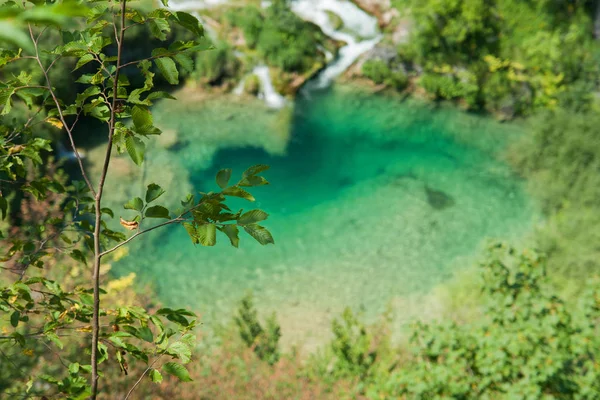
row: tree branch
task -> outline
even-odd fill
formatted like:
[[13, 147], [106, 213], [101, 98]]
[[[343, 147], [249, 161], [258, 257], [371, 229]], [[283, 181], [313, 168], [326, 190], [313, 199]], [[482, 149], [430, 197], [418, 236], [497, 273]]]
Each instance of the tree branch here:
[[34, 45], [35, 53], [35, 58], [44, 76], [47, 86], [47, 87], [56, 106], [61, 121], [66, 131], [70, 141], [71, 146], [78, 162], [82, 175], [90, 191], [95, 195], [96, 193], [85, 171], [82, 159], [76, 148], [73, 137], [71, 128], [70, 128], [65, 119], [58, 99], [52, 88], [51, 82], [46, 69], [44, 67], [39, 56], [39, 51], [37, 41], [34, 37], [32, 27], [31, 29], [31, 24], [28, 24], [29, 31], [31, 39]]
[[137, 237], [141, 235], [159, 228], [175, 223], [182, 221], [183, 219], [182, 217], [178, 217], [162, 223], [153, 227], [140, 231], [139, 231], [124, 241], [118, 244], [112, 248], [101, 253], [100, 252], [100, 257], [102, 257], [113, 252], [124, 245], [128, 243]]
[[129, 391], [123, 400], [127, 400], [136, 388], [141, 382], [144, 377], [152, 368], [166, 353], [163, 353], [152, 362], [145, 370]]

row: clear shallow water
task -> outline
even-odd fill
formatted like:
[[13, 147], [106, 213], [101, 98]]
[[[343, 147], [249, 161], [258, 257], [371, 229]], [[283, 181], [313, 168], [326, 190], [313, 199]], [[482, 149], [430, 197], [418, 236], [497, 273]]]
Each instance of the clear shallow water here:
[[[159, 232], [134, 245], [129, 254], [112, 269], [121, 275], [136, 271], [139, 281], [152, 283], [164, 304], [193, 307], [205, 316], [207, 324], [215, 318], [230, 318], [235, 304], [248, 288], [253, 290], [262, 311], [276, 311], [288, 341], [308, 341], [321, 338], [328, 331], [331, 318], [337, 316], [345, 306], [364, 309], [368, 316], [378, 315], [390, 304], [401, 304], [396, 300], [427, 290], [451, 277], [453, 269], [469, 264], [485, 238], [518, 238], [531, 227], [533, 212], [519, 182], [501, 162], [497, 162], [490, 151], [497, 150], [516, 128], [452, 110], [435, 110], [426, 106], [370, 94], [344, 86], [297, 100], [290, 122], [290, 141], [284, 154], [266, 152], [265, 132], [279, 138], [282, 134], [271, 125], [262, 123], [261, 113], [277, 120], [267, 108], [250, 110], [244, 118], [216, 117], [230, 114], [233, 102], [187, 103], [186, 108], [158, 105], [154, 116], [165, 127], [177, 131], [182, 145], [172, 146], [170, 150], [155, 148], [148, 158], [161, 160], [165, 168], [187, 171], [187, 181], [158, 182], [183, 197], [188, 186], [203, 190], [215, 190], [214, 174], [219, 168], [231, 167], [238, 175], [249, 165], [260, 163], [272, 165], [266, 175], [272, 185], [253, 190], [257, 203], [233, 202], [235, 206], [264, 209], [271, 215], [265, 224], [275, 236], [276, 246], [261, 247], [248, 237], [242, 237], [240, 249], [231, 248], [223, 235], [215, 248], [194, 247], [182, 228], [176, 227]], [[231, 139], [211, 156], [202, 140], [194, 140], [196, 134], [208, 128], [229, 137], [232, 131], [244, 136], [245, 143], [261, 143], [254, 147], [235, 148]]]

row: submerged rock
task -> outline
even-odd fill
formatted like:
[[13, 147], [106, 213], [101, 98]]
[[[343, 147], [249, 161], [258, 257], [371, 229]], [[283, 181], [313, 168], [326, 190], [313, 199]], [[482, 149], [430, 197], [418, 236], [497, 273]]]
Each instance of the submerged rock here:
[[451, 207], [455, 205], [455, 200], [451, 196], [444, 192], [439, 190], [434, 189], [426, 185], [425, 186], [425, 190], [428, 204], [433, 208], [437, 210], [442, 210]]

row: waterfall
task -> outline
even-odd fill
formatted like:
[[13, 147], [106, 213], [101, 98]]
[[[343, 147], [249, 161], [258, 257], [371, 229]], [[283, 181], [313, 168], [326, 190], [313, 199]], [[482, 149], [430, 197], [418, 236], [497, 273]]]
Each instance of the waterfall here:
[[[379, 42], [381, 36], [378, 30], [377, 19], [363, 11], [357, 6], [349, 1], [337, 0], [294, 0], [292, 4], [292, 10], [302, 18], [318, 25], [327, 36], [346, 43], [340, 50], [337, 58], [331, 63], [312, 81], [307, 84], [307, 88], [324, 88], [330, 85], [340, 75], [354, 63], [359, 56], [371, 49]], [[333, 12], [341, 18], [344, 24], [343, 31], [335, 30], [326, 11]]]
[[[370, 15], [348, 0], [292, 0], [291, 5], [292, 9], [298, 16], [319, 26], [326, 35], [336, 40], [342, 41], [347, 44], [340, 49], [337, 57], [314, 79], [306, 84], [308, 90], [328, 87], [333, 81], [353, 64], [359, 56], [373, 48], [381, 38], [376, 18]], [[279, 108], [285, 104], [285, 98], [275, 91], [272, 84], [267, 66], [262, 65], [255, 68], [253, 73], [257, 75], [261, 81], [262, 90], [261, 94], [270, 107]], [[214, 7], [228, 2], [230, 0], [183, 0], [179, 1], [171, 1], [170, 8], [175, 11], [192, 10]], [[333, 12], [343, 20], [343, 30], [335, 30], [326, 11]], [[266, 8], [271, 1], [262, 1], [261, 5]], [[237, 86], [235, 93], [241, 93], [243, 86]]]
[[261, 83], [261, 91], [259, 97], [263, 98], [268, 106], [272, 108], [281, 108], [285, 105], [286, 101], [284, 97], [278, 93], [277, 93], [272, 84], [270, 76], [269, 69], [266, 65], [259, 65], [253, 69], [253, 74], [257, 75]]

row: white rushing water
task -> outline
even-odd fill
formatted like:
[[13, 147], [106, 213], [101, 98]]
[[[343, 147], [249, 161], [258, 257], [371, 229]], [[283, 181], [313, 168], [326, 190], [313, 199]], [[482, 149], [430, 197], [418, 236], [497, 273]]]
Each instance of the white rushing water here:
[[259, 97], [264, 99], [267, 105], [272, 108], [282, 108], [286, 103], [285, 98], [281, 95], [274, 89], [270, 75], [269, 68], [265, 65], [259, 65], [253, 69], [253, 74], [257, 75], [260, 81], [261, 85], [261, 89]]
[[[326, 35], [336, 40], [342, 41], [347, 44], [340, 49], [337, 57], [314, 79], [307, 84], [307, 90], [329, 87], [333, 81], [353, 64], [359, 56], [373, 48], [381, 38], [376, 18], [370, 15], [348, 0], [293, 0], [291, 4], [293, 10], [298, 16], [319, 26]], [[269, 107], [280, 108], [285, 104], [285, 98], [274, 90], [267, 66], [262, 65], [255, 68], [253, 73], [257, 75], [261, 81], [262, 89], [261, 93]], [[170, 8], [177, 11], [202, 9], [217, 6], [228, 2], [230, 0], [187, 0], [175, 1], [171, 0]], [[343, 30], [336, 30], [326, 11], [333, 12], [343, 20]], [[234, 92], [241, 94], [243, 90], [243, 83], [240, 83]], [[270, 6], [270, 1], [264, 1], [260, 3], [264, 7]]]
[[[340, 75], [354, 63], [359, 56], [373, 48], [381, 38], [378, 29], [377, 19], [367, 13], [351, 2], [340, 0], [294, 0], [292, 4], [292, 10], [302, 18], [318, 25], [327, 36], [346, 43], [340, 50], [337, 58], [331, 63], [312, 81], [308, 84], [308, 88], [324, 88], [330, 85]], [[343, 20], [343, 30], [336, 30], [333, 25], [326, 11], [333, 12]]]

